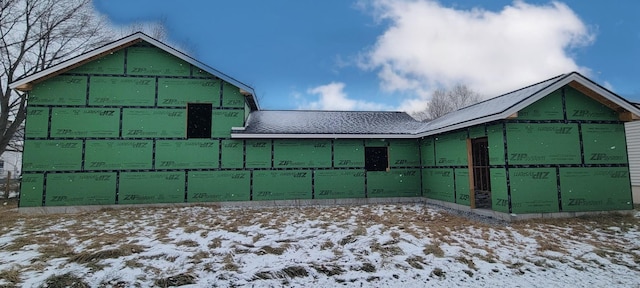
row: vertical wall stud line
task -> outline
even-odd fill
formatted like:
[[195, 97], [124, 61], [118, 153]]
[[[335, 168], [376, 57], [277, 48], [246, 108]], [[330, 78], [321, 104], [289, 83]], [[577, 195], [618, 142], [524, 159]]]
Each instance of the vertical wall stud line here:
[[249, 201], [253, 201], [253, 192], [254, 188], [253, 183], [254, 169], [252, 169], [248, 172], [250, 172], [250, 179], [249, 196]]
[[92, 75], [87, 75], [87, 80], [85, 100], [85, 106], [89, 106], [90, 87], [91, 76]]
[[560, 171], [560, 167], [558, 166], [556, 166], [556, 173], [557, 189], [558, 207], [559, 211], [562, 212], [563, 212], [562, 207], [562, 203], [561, 186]]
[[[48, 123], [47, 134], [47, 140], [50, 140], [51, 138], [52, 117], [53, 113], [53, 107], [49, 107]], [[25, 134], [26, 136], [26, 132], [25, 130]]]
[[224, 87], [223, 87], [226, 82], [221, 80], [219, 81], [220, 85], [218, 93], [219, 93], [219, 100], [218, 107], [223, 107], [224, 99], [223, 100], [224, 92]]
[[44, 172], [43, 175], [43, 180], [42, 193], [41, 206], [46, 206], [46, 198], [47, 180], [48, 172]]
[[81, 160], [81, 171], [85, 171], [86, 169], [85, 160], [86, 162], [86, 139], [82, 139], [82, 143]]
[[568, 123], [567, 111], [566, 102], [566, 88], [564, 87], [562, 88], [561, 89], [561, 96], [563, 115], [564, 123]]
[[158, 108], [159, 92], [159, 78], [157, 75], [155, 78], [154, 101], [154, 107], [157, 108]]
[[155, 170], [156, 168], [156, 149], [157, 145], [156, 143], [157, 139], [153, 139], [152, 142], [152, 170]]
[[508, 159], [509, 161], [508, 152], [507, 130], [507, 125], [504, 121], [502, 124], [503, 136], [503, 138], [505, 165], [506, 182], [507, 188], [508, 213], [512, 213], [511, 191], [509, 172], [509, 164]]
[[586, 164], [585, 160], [584, 147], [583, 137], [582, 128], [582, 124], [580, 123], [578, 123], [578, 129], [579, 141], [581, 160], [581, 165], [584, 167]]
[[119, 204], [119, 193], [120, 175], [120, 171], [116, 171], [116, 177], [115, 198], [115, 204]]
[[247, 140], [240, 140], [242, 141], [243, 149], [243, 153], [242, 168], [244, 169], [248, 168], [246, 167], [247, 157]]
[[184, 173], [185, 177], [184, 186], [184, 202], [187, 203], [188, 201], [188, 181], [189, 169], [185, 169]]
[[311, 199], [315, 199], [315, 174], [316, 170], [315, 169], [311, 169]]
[[127, 75], [128, 56], [128, 52], [129, 48], [128, 47], [124, 49], [124, 66], [123, 75]]
[[423, 195], [423, 190], [424, 186], [422, 174], [423, 170], [422, 165], [423, 167], [422, 158], [422, 145], [424, 138], [417, 140], [418, 150], [419, 160], [418, 158], [419, 168], [419, 177], [420, 183], [419, 187], [420, 191], [420, 195], [421, 197], [425, 195]]
[[275, 144], [275, 140], [273, 139], [271, 139], [271, 167], [269, 168], [273, 169], [275, 168], [274, 161], [274, 156]]
[[122, 107], [120, 107], [119, 124], [119, 136], [118, 136], [121, 140], [123, 137], [123, 116], [124, 108]]
[[335, 159], [334, 152], [335, 152], [334, 145], [335, 143], [333, 139], [330, 140], [331, 150], [331, 168], [335, 168], [335, 162], [334, 164]]

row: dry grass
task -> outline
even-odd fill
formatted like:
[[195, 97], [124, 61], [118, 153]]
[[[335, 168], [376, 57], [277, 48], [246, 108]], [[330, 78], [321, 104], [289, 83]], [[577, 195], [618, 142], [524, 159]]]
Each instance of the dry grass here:
[[17, 284], [21, 282], [21, 275], [20, 268], [18, 267], [12, 267], [11, 269], [5, 270], [0, 271], [0, 279], [2, 279], [8, 282], [15, 284]]
[[178, 246], [193, 247], [199, 247], [199, 243], [193, 240], [187, 239], [189, 240], [184, 240], [174, 243]]
[[431, 254], [435, 256], [436, 257], [441, 258], [445, 256], [444, 252], [440, 247], [441, 243], [439, 242], [433, 242], [435, 243], [428, 244], [424, 246], [423, 252], [425, 255], [429, 255]]

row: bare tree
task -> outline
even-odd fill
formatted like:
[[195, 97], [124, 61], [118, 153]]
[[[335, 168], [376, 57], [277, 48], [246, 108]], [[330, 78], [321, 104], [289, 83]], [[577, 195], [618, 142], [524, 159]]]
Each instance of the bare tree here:
[[8, 86], [9, 83], [21, 78], [41, 71], [72, 57], [105, 44], [112, 39], [106, 21], [93, 10], [91, 0], [0, 0], [0, 128], [2, 132], [0, 139], [0, 152], [4, 152], [22, 126], [25, 118], [26, 94], [12, 91]]
[[458, 84], [448, 91], [441, 89], [434, 91], [426, 109], [413, 114], [414, 117], [422, 121], [436, 119], [448, 113], [465, 107], [478, 102], [481, 100], [480, 95], [466, 86], [467, 85]]

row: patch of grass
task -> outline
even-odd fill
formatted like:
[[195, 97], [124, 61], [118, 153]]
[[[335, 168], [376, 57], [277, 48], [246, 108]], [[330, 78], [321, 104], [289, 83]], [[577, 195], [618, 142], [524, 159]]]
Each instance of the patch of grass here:
[[356, 237], [353, 236], [355, 235], [349, 235], [339, 241], [338, 244], [342, 246], [346, 245], [347, 244], [353, 243], [357, 241]]
[[160, 287], [179, 286], [187, 285], [192, 284], [196, 284], [196, 277], [188, 273], [181, 273], [183, 274], [179, 274], [172, 276], [166, 278], [158, 279], [154, 282], [155, 285]]
[[372, 273], [376, 272], [376, 267], [370, 263], [366, 262], [357, 270], [359, 270], [367, 272]]
[[475, 270], [477, 270], [478, 269], [472, 259], [467, 258], [463, 256], [458, 256], [460, 257], [456, 257], [455, 260], [462, 263], [467, 265], [470, 269]]
[[429, 244], [425, 245], [425, 247], [423, 250], [424, 254], [427, 255], [432, 254], [436, 257], [440, 258], [444, 257], [444, 252], [440, 247], [441, 242], [436, 242]]
[[266, 245], [268, 246], [263, 246], [259, 251], [258, 249], [258, 254], [267, 254], [280, 255], [284, 254], [284, 253], [288, 247], [273, 247]]
[[199, 247], [199, 243], [193, 240], [189, 239], [185, 240], [183, 240], [176, 243], [174, 243], [178, 246], [193, 247]]
[[373, 252], [377, 252], [384, 256], [392, 256], [403, 255], [404, 251], [398, 246], [393, 244], [388, 244], [386, 243], [381, 245], [381, 244], [375, 241], [370, 245], [372, 253]]
[[340, 275], [346, 271], [336, 265], [313, 265], [312, 267], [317, 271], [326, 275], [330, 277], [336, 275]]
[[265, 235], [266, 234], [259, 233], [255, 235], [252, 238], [252, 240], [254, 244], [264, 237]]
[[334, 243], [330, 240], [326, 240], [326, 241], [322, 243], [320, 247], [322, 249], [320, 250], [325, 250], [330, 249], [334, 247]]
[[70, 273], [59, 275], [53, 275], [47, 278], [44, 283], [43, 287], [52, 288], [88, 288], [90, 287], [87, 283], [83, 281], [83, 279], [74, 275]]
[[282, 273], [291, 278], [300, 277], [305, 277], [309, 276], [307, 271], [304, 267], [300, 266], [290, 266], [281, 270]]
[[412, 267], [416, 269], [423, 269], [423, 264], [426, 264], [424, 258], [420, 256], [411, 256], [413, 257], [408, 257], [405, 261]]
[[235, 264], [235, 262], [233, 258], [233, 254], [229, 253], [224, 256], [223, 261], [224, 264], [223, 269], [229, 271], [237, 271], [239, 270], [239, 266]]
[[40, 246], [37, 251], [41, 253], [40, 258], [46, 260], [56, 258], [71, 257], [75, 255], [73, 248], [69, 245], [65, 243], [54, 243], [44, 246]]
[[366, 227], [359, 225], [353, 232], [353, 236], [365, 236], [367, 235], [367, 231]]
[[8, 270], [4, 270], [0, 271], [0, 279], [2, 279], [8, 282], [15, 284], [21, 282], [21, 275], [20, 270], [16, 267], [12, 267], [12, 268]]
[[212, 239], [208, 246], [208, 248], [213, 249], [220, 248], [222, 245], [222, 239], [219, 237]]
[[190, 263], [198, 264], [203, 262], [203, 260], [208, 258], [210, 255], [210, 253], [209, 252], [200, 250], [200, 251], [197, 252], [190, 256], [188, 257], [191, 259]]
[[430, 275], [432, 277], [437, 276], [435, 277], [441, 278], [445, 278], [446, 276], [446, 272], [441, 269], [442, 268], [437, 267], [433, 269]]
[[184, 233], [193, 233], [197, 232], [201, 230], [201, 228], [196, 226], [188, 226], [184, 228]]

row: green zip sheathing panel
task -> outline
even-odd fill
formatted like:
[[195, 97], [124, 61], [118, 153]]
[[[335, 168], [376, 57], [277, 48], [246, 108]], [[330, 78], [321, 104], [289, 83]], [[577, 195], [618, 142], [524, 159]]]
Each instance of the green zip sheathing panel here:
[[44, 174], [38, 174], [23, 174], [20, 187], [19, 207], [35, 207], [42, 206], [43, 196]]
[[608, 164], [627, 163], [627, 151], [625, 135], [624, 124], [581, 124], [584, 153], [584, 159], [586, 164]]
[[390, 140], [389, 149], [389, 165], [392, 167], [413, 167], [420, 166], [420, 154], [419, 150], [418, 141], [412, 139], [410, 140]]
[[221, 168], [243, 168], [244, 158], [244, 145], [242, 140], [221, 140], [221, 144], [222, 148], [221, 153]]
[[202, 70], [195, 66], [192, 66], [192, 72], [194, 77], [200, 77], [211, 78], [215, 78], [217, 77], [209, 73], [204, 70]]
[[49, 110], [48, 108], [31, 107], [27, 107], [27, 115], [25, 125], [25, 137], [44, 138], [48, 137]]
[[559, 212], [557, 179], [556, 174], [556, 168], [509, 168], [509, 174], [511, 194], [512, 213], [530, 213], [553, 212]]
[[365, 139], [365, 141], [364, 142], [366, 147], [386, 147], [389, 145], [387, 141], [383, 139]]
[[570, 120], [601, 120], [618, 121], [618, 113], [599, 102], [568, 86], [564, 86], [567, 117]]
[[184, 202], [185, 198], [185, 172], [121, 172], [120, 177], [119, 186], [118, 203], [123, 204], [175, 203]]
[[124, 60], [125, 50], [118, 50], [111, 53], [105, 56], [92, 61], [88, 63], [82, 65], [68, 72], [71, 73], [86, 74], [124, 74]]
[[214, 103], [214, 106], [218, 106], [220, 99], [220, 81], [211, 79], [174, 79], [160, 78], [158, 81], [158, 106], [185, 106], [189, 103]]
[[251, 182], [250, 171], [188, 171], [188, 185], [187, 202], [204, 202], [227, 201], [250, 201], [250, 184]]
[[112, 106], [155, 106], [155, 94], [156, 82], [155, 78], [145, 77], [128, 78], [120, 77], [108, 77], [96, 76], [90, 78], [89, 101], [89, 106], [99, 106], [103, 105]]
[[268, 171], [257, 170], [253, 172], [253, 200], [281, 200], [304, 199], [312, 199], [312, 170], [290, 170]]
[[532, 164], [581, 164], [580, 144], [578, 124], [542, 123], [507, 123], [507, 136], [509, 159], [509, 164], [513, 165]]
[[585, 168], [581, 167], [579, 168], [560, 168], [560, 178], [562, 209], [564, 211], [595, 211], [618, 210], [626, 210], [633, 209], [630, 187], [629, 176], [629, 171], [627, 167], [595, 167]]
[[365, 166], [364, 155], [364, 140], [339, 139], [335, 139], [333, 143], [334, 154], [333, 167], [355, 167], [360, 168]]
[[120, 109], [112, 108], [52, 108], [50, 138], [71, 138], [84, 137], [107, 138], [114, 138], [119, 136], [120, 114]]
[[93, 205], [108, 205], [115, 204], [116, 192], [116, 183], [117, 177], [115, 172], [110, 173], [76, 173], [48, 174], [47, 179], [45, 202], [45, 206]]
[[87, 76], [71, 76], [61, 75], [36, 84], [34, 87], [29, 93], [28, 99], [29, 105], [86, 105], [87, 99]]
[[467, 157], [467, 130], [463, 131], [455, 132], [442, 135], [438, 135], [435, 139], [436, 166], [455, 166], [468, 165]]
[[190, 64], [156, 47], [146, 47], [136, 46], [127, 48], [127, 60], [126, 73], [129, 75], [147, 75], [170, 76], [190, 76]]
[[421, 140], [420, 145], [421, 145], [420, 149], [421, 155], [421, 162], [422, 166], [435, 166], [435, 157], [434, 142], [434, 138], [432, 137], [428, 137], [430, 138], [425, 138]]
[[225, 82], [223, 86], [223, 90], [222, 107], [229, 107], [240, 108], [244, 107], [245, 103], [244, 95], [242, 95], [239, 88], [234, 86], [231, 84]]
[[153, 140], [86, 140], [84, 170], [103, 170], [126, 169], [152, 169]]
[[82, 163], [82, 140], [25, 140], [23, 158], [23, 171], [59, 171], [80, 170]]
[[314, 172], [314, 183], [315, 199], [327, 199], [350, 198], [365, 198], [365, 171], [363, 170], [347, 169], [349, 170], [318, 170]]
[[218, 168], [219, 141], [206, 139], [191, 139], [187, 140], [157, 140], [155, 152], [155, 169], [191, 169]]
[[500, 212], [509, 213], [509, 200], [507, 184], [507, 177], [506, 172], [504, 168], [491, 168], [490, 171], [491, 195], [492, 205], [492, 210], [498, 211]]
[[518, 111], [517, 115], [517, 119], [522, 120], [563, 120], [564, 118], [562, 99], [562, 89], [559, 89], [519, 111]]
[[229, 138], [231, 133], [231, 127], [244, 127], [244, 115], [242, 110], [230, 110], [226, 109], [222, 110], [214, 109], [212, 113], [212, 137], [216, 137]]
[[246, 168], [268, 168], [272, 167], [271, 150], [272, 152], [272, 144], [271, 140], [260, 139], [258, 140], [246, 140]]
[[469, 173], [469, 168], [459, 168], [454, 170], [455, 178], [456, 198], [455, 202], [463, 205], [470, 206], [470, 196]]
[[430, 168], [422, 170], [423, 192], [424, 196], [430, 199], [442, 200], [448, 202], [455, 203], [455, 187], [453, 169], [451, 168]]
[[144, 138], [148, 137], [159, 138], [184, 138], [186, 135], [186, 109], [151, 109], [129, 108], [124, 108], [122, 118], [122, 137], [127, 138]]
[[478, 138], [486, 137], [486, 130], [484, 125], [479, 125], [481, 126], [474, 126], [469, 128], [469, 138], [473, 139]]
[[487, 135], [489, 155], [489, 165], [505, 165], [504, 137], [503, 130], [503, 124], [498, 124], [496, 125], [487, 126]]
[[331, 140], [320, 139], [300, 140], [276, 139], [278, 140], [274, 140], [274, 168], [306, 168], [327, 167], [331, 167]]
[[384, 197], [415, 197], [420, 196], [420, 184], [421, 176], [420, 169], [394, 169], [389, 172], [381, 171], [367, 171], [367, 194], [369, 198]]

